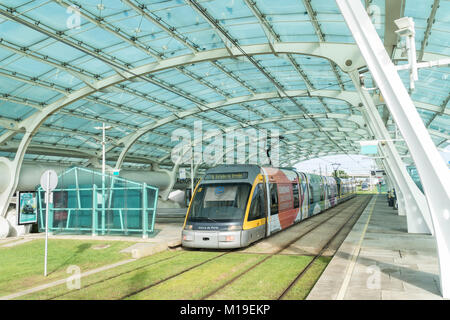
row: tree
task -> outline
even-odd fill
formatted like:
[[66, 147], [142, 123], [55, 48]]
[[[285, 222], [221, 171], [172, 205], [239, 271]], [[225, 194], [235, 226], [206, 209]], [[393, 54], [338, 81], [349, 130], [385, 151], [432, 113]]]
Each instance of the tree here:
[[333, 174], [334, 177], [345, 178], [349, 178], [349, 175], [343, 170], [335, 170]]

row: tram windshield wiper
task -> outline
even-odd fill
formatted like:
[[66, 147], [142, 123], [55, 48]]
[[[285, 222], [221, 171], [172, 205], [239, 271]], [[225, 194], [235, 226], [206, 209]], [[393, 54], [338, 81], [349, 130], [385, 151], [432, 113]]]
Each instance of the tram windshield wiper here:
[[218, 221], [208, 217], [203, 217], [213, 222], [218, 223]]

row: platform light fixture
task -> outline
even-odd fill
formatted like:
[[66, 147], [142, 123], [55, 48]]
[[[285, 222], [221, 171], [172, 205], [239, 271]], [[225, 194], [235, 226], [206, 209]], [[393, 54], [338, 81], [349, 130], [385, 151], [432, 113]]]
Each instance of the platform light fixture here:
[[414, 22], [412, 18], [408, 17], [403, 17], [393, 21], [399, 29], [395, 32], [400, 36], [414, 36], [415, 34], [414, 26]]
[[341, 163], [335, 163], [337, 162], [331, 164], [331, 165], [333, 168], [334, 172], [334, 176], [337, 177], [337, 171], [338, 169], [341, 165]]
[[417, 62], [416, 50], [415, 41], [415, 25], [413, 19], [409, 17], [403, 17], [394, 21], [398, 29], [394, 32], [401, 37], [406, 37], [405, 41], [406, 47], [404, 48], [406, 51], [406, 55], [408, 58], [408, 64], [405, 64], [396, 66], [397, 70], [410, 70], [410, 90], [414, 90], [415, 86], [414, 82], [418, 80], [418, 69], [423, 68], [439, 66], [446, 66], [450, 65], [450, 58], [441, 59], [432, 61], [421, 62]]

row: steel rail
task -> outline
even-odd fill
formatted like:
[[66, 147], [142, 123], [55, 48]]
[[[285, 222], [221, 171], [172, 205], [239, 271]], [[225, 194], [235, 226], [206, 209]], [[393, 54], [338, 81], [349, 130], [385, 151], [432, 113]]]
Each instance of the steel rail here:
[[[308, 263], [296, 277], [281, 294], [276, 300], [280, 300], [286, 296], [286, 295], [294, 286], [306, 273], [314, 263], [318, 259], [320, 258], [330, 245], [337, 237], [348, 224], [351, 220], [355, 218], [355, 216], [353, 213], [333, 235], [321, 249], [317, 255], [315, 255], [313, 259]], [[362, 202], [360, 206], [356, 210], [358, 217], [365, 209], [372, 198], [373, 197], [367, 197], [366, 201]], [[356, 218], [351, 227], [356, 223], [357, 219]]]
[[[94, 285], [102, 283], [106, 281], [114, 279], [126, 274], [151, 266], [177, 257], [183, 254], [185, 254], [185, 252], [183, 252], [178, 254], [149, 263], [130, 270], [125, 271], [120, 273], [106, 278], [89, 284], [77, 290], [83, 290]], [[53, 300], [57, 298], [59, 298], [73, 292], [74, 291], [69, 291], [64, 293], [53, 296], [45, 300]]]
[[[234, 277], [226, 282], [222, 285], [201, 298], [199, 299], [202, 300], [207, 299], [235, 281], [252, 270], [259, 265], [260, 265], [269, 259], [278, 254], [289, 247], [293, 244], [319, 227], [323, 225], [331, 219], [341, 214], [352, 207], [352, 203], [347, 207], [343, 208], [335, 214], [334, 214], [320, 222], [316, 225], [311, 228], [304, 233], [290, 241], [285, 245], [279, 249], [275, 252], [268, 255], [263, 259], [259, 261]], [[284, 231], [297, 224], [294, 224], [288, 228], [281, 230]], [[337, 208], [337, 206], [329, 209]], [[351, 199], [347, 199], [346, 202]], [[324, 212], [328, 210], [327, 208]], [[308, 220], [306, 219], [301, 221]]]

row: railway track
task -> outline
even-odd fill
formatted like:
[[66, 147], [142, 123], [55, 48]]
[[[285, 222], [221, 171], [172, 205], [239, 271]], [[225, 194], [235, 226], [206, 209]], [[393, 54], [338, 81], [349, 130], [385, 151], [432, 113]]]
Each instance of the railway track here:
[[[199, 299], [206, 299], [218, 292], [272, 257], [280, 253], [305, 236], [309, 234], [330, 220], [347, 212], [354, 209], [355, 204], [350, 200], [338, 206], [327, 210], [336, 210], [337, 212], [313, 225], [298, 236], [291, 240], [286, 244], [275, 252], [268, 255], [231, 279], [216, 289]], [[160, 284], [182, 275], [205, 264], [221, 258], [227, 255], [242, 249], [234, 249], [222, 253], [216, 256], [209, 258], [181, 271], [149, 284], [143, 287], [128, 293], [120, 297], [119, 300], [126, 299]], [[87, 288], [119, 277], [148, 267], [153, 266], [168, 260], [173, 259], [187, 253], [189, 251], [183, 251], [178, 254], [149, 263], [120, 273], [98, 281], [93, 282], [81, 288], [82, 291]], [[283, 293], [279, 298], [282, 298], [290, 289], [302, 276], [307, 271], [314, 261], [318, 259], [330, 244], [342, 230], [354, 215], [352, 214], [339, 229], [321, 250], [317, 256], [306, 266]], [[362, 200], [358, 207], [357, 211], [362, 207], [364, 208], [370, 200], [370, 196], [369, 199]], [[60, 298], [70, 293], [68, 292], [50, 297], [49, 300], [51, 300]]]
[[[314, 257], [300, 272], [295, 278], [281, 294], [276, 300], [280, 300], [284, 298], [291, 290], [295, 285], [306, 273], [311, 267], [323, 254], [327, 250], [330, 245], [348, 224], [353, 218], [352, 228], [355, 223], [358, 220], [354, 218], [354, 215], [351, 215], [342, 225], [330, 238], [327, 242], [321, 249], [318, 254], [314, 256]], [[368, 201], [364, 201], [358, 208], [358, 217], [361, 212], [362, 213], [370, 201], [372, 197], [368, 197]]]
[[[149, 263], [120, 273], [104, 279], [89, 284], [82, 287], [84, 288], [81, 289], [85, 289], [90, 287], [118, 277], [134, 272], [165, 261], [173, 259], [183, 254], [185, 254], [185, 252], [181, 252], [181, 253]], [[48, 300], [53, 300], [67, 295], [72, 292], [70, 291], [64, 293], [53, 296], [47, 299]]]
[[[199, 299], [206, 299], [233, 282], [248, 272], [269, 259], [270, 258], [284, 250], [299, 240], [303, 237], [312, 232], [320, 226], [332, 219], [340, 215], [349, 210], [353, 209], [354, 203], [348, 204], [343, 204], [345, 207], [342, 206], [331, 208], [331, 210], [335, 209], [337, 212], [309, 228], [309, 229], [304, 232], [290, 241], [285, 245], [274, 253], [270, 254], [266, 257], [255, 264], [251, 266], [228, 281], [223, 285]], [[240, 250], [241, 249], [233, 249], [235, 250], [228, 251], [212, 258], [210, 258], [195, 265], [181, 271], [175, 274], [169, 276], [156, 282], [150, 284], [133, 292], [126, 294], [119, 299], [125, 299], [156, 286], [169, 280], [177, 277], [187, 272], [197, 268], [207, 263], [221, 258], [224, 256]], [[368, 201], [363, 200], [361, 204], [365, 206]]]
[[[353, 203], [344, 208], [340, 207], [341, 210], [317, 224], [310, 228], [308, 230], [297, 237], [290, 241], [275, 252], [268, 255], [264, 258], [237, 275], [216, 289], [204, 296], [199, 299], [201, 300], [207, 299], [214, 295], [240, 278], [255, 268], [268, 260], [274, 256], [279, 254], [288, 248], [296, 242], [330, 220], [342, 214], [348, 210], [352, 209]], [[328, 247], [328, 246], [335, 238], [339, 233], [345, 227], [347, 223], [354, 215], [351, 215], [339, 229], [327, 243], [324, 247]], [[358, 211], [365, 208], [370, 200], [371, 197], [367, 197], [369, 198], [362, 201], [357, 210]], [[319, 254], [321, 255], [327, 248], [322, 248]], [[294, 279], [295, 283], [290, 285], [291, 288], [296, 282]], [[312, 260], [315, 261], [318, 257]], [[284, 291], [282, 295], [284, 296]], [[299, 276], [296, 277], [300, 278]]]

